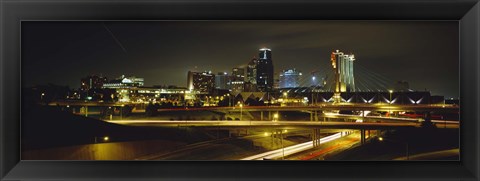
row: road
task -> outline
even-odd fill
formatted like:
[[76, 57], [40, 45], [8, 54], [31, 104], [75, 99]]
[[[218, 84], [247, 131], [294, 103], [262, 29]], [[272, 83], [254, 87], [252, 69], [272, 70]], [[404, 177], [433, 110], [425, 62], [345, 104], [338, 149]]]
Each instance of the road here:
[[[266, 149], [277, 149], [281, 147], [276, 138], [271, 137], [271, 135], [265, 135], [264, 132], [252, 132], [252, 135], [237, 137], [233, 137], [214, 140], [191, 144], [182, 147], [168, 153], [151, 154], [135, 159], [138, 160], [237, 160], [246, 156], [259, 153], [259, 151]], [[295, 142], [285, 140], [284, 144], [288, 146], [296, 144]]]
[[[190, 127], [219, 128], [217, 127], [228, 128], [270, 128], [287, 129], [310, 128], [333, 129], [369, 129], [373, 130], [378, 129], [393, 129], [403, 127], [420, 127], [420, 123], [410, 122], [329, 122], [307, 121], [280, 121], [276, 122], [268, 121], [212, 121], [208, 120], [186, 121], [157, 120], [107, 120], [108, 122], [117, 124], [141, 126], [159, 126]], [[443, 128], [458, 129], [459, 126], [458, 122], [444, 122], [442, 121], [437, 128]]]
[[[428, 104], [406, 105], [379, 103], [372, 104], [368, 103], [325, 103], [321, 104], [305, 106], [243, 106], [242, 111], [293, 111], [318, 110], [316, 111], [325, 110], [341, 110], [374, 111], [453, 111], [458, 112], [459, 108], [459, 105], [441, 104]], [[91, 106], [114, 107], [122, 107], [126, 105], [134, 105], [139, 103], [110, 103], [102, 102], [80, 101], [74, 101], [71, 100], [67, 101], [60, 101], [49, 103], [50, 106]], [[211, 107], [188, 107], [172, 108], [158, 109], [158, 111], [183, 111], [187, 110], [196, 111], [204, 110], [217, 111], [241, 111], [240, 107], [223, 107], [213, 106]]]
[[459, 158], [460, 152], [461, 151], [457, 148], [458, 149], [453, 149], [437, 151], [425, 153], [416, 154], [414, 155], [410, 155], [407, 157], [401, 157], [393, 159], [395, 160], [445, 160], [445, 158]]
[[[313, 141], [312, 141], [307, 142], [298, 144], [267, 152], [246, 157], [240, 160], [269, 160], [283, 158], [290, 155], [300, 152], [308, 150], [313, 148]], [[324, 137], [320, 139], [320, 144], [324, 144], [328, 142], [330, 142], [349, 135], [353, 133], [353, 131], [345, 131], [347, 132], [342, 132], [333, 134], [329, 136]]]

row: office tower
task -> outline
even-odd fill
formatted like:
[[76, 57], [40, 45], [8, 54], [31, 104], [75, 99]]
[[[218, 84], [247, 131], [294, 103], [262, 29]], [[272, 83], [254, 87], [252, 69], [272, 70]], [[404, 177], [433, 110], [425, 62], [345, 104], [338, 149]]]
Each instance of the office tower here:
[[254, 57], [248, 64], [247, 67], [247, 71], [246, 82], [248, 82], [252, 84], [257, 84], [257, 66], [258, 62], [257, 58]]
[[272, 56], [271, 49], [265, 48], [261, 48], [263, 49], [259, 49], [259, 57], [257, 67], [257, 86], [260, 91], [271, 91], [273, 88], [273, 81], [274, 81]]
[[355, 87], [353, 69], [353, 63], [355, 60], [355, 58], [353, 54], [345, 54], [337, 50], [331, 53], [331, 62], [334, 69], [335, 77], [335, 92], [353, 92], [355, 91]]
[[210, 72], [212, 71], [196, 72], [188, 71], [187, 80], [187, 88], [190, 90], [194, 90], [202, 92], [206, 92], [208, 93], [212, 92], [215, 87], [215, 75]]
[[230, 89], [230, 74], [229, 76], [227, 72], [219, 72], [215, 77], [215, 88], [218, 89]]

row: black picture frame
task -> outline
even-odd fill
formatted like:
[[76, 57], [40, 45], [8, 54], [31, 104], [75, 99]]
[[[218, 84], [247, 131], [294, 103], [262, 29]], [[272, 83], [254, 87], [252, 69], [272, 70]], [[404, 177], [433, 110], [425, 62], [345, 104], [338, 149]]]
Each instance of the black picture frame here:
[[[479, 180], [479, 105], [479, 101], [480, 23], [480, 4], [478, 0], [393, 0], [389, 1], [369, 0], [350, 1], [346, 0], [333, 1], [305, 0], [296, 1], [252, 0], [241, 1], [233, 0], [181, 0], [177, 1], [163, 0], [152, 1], [114, 0], [92, 0], [88, 1], [72, 0], [1, 0], [0, 5], [0, 34], [1, 38], [0, 59], [0, 130], [0, 179], [5, 180], [117, 180], [121, 179], [132, 180], [161, 179], [172, 180], [357, 180]], [[460, 89], [461, 115], [461, 161], [405, 162], [349, 162], [253, 161], [20, 161], [20, 94], [21, 78], [20, 35], [21, 21], [26, 20], [317, 20], [317, 19], [340, 20], [454, 20], [459, 21], [460, 35]]]

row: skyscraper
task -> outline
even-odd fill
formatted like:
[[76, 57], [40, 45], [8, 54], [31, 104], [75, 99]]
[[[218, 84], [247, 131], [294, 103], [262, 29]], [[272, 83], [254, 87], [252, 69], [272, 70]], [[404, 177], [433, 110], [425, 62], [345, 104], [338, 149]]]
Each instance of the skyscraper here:
[[230, 76], [226, 73], [228, 72], [219, 72], [215, 77], [215, 85], [216, 89], [230, 89]]
[[257, 86], [260, 91], [269, 91], [273, 89], [273, 81], [274, 81], [272, 56], [271, 51], [271, 49], [265, 48], [261, 48], [263, 49], [259, 49], [259, 57], [257, 67], [257, 74], [256, 78], [257, 82]]
[[243, 68], [233, 68], [232, 71], [232, 75], [230, 85], [231, 83], [231, 90], [234, 95], [240, 93], [244, 91], [245, 76], [244, 73], [245, 73]]
[[233, 68], [232, 71], [232, 81], [244, 81], [245, 79], [245, 73], [244, 68]]
[[247, 71], [246, 82], [248, 82], [252, 84], [257, 84], [257, 67], [258, 61], [256, 57], [252, 57], [254, 58], [248, 63], [247, 67]]
[[202, 92], [212, 92], [215, 87], [215, 75], [210, 72], [212, 71], [196, 72], [188, 71], [187, 80], [187, 85], [189, 90], [196, 90]]
[[300, 78], [302, 75], [303, 74], [295, 69], [289, 69], [281, 72], [279, 78], [279, 88], [295, 88], [300, 86]]
[[353, 63], [355, 59], [354, 55], [352, 54], [345, 54], [337, 50], [331, 53], [331, 62], [334, 69], [335, 77], [335, 92], [351, 92], [355, 91], [355, 87], [353, 69]]

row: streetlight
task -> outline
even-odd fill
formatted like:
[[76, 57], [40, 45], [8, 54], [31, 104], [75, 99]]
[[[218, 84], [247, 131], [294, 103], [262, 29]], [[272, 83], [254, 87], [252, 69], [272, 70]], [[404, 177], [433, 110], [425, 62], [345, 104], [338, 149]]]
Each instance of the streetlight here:
[[274, 117], [273, 122], [276, 122], [278, 119], [278, 113], [276, 113], [272, 116]]
[[[100, 140], [103, 140], [103, 142], [107, 142], [111, 139], [107, 136], [105, 136]], [[98, 143], [97, 138], [99, 137], [95, 136], [94, 139], [95, 144], [97, 144]]]
[[43, 100], [43, 98], [45, 94], [46, 93], [41, 93], [41, 100]]
[[390, 102], [388, 103], [392, 104], [392, 96], [393, 90], [389, 90], [390, 96]]
[[[243, 116], [243, 104], [241, 104], [239, 105], [241, 109], [240, 120], [241, 122], [243, 119], [242, 120]], [[251, 121], [250, 124], [251, 126]]]

